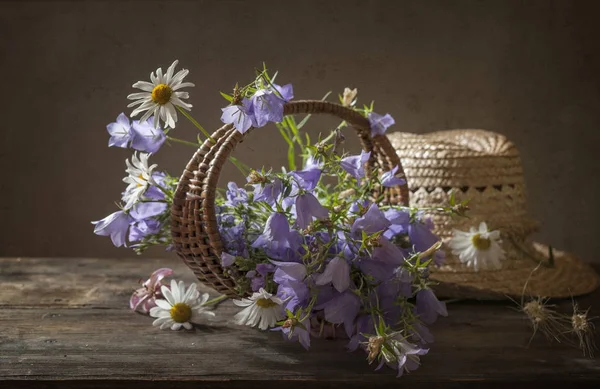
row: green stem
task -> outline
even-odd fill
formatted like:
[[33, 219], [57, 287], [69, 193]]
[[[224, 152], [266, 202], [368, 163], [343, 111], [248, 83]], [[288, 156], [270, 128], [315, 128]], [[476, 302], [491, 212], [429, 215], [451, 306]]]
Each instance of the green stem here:
[[214, 139], [212, 139], [211, 135], [197, 122], [191, 115], [182, 108], [178, 106], [176, 106], [179, 111], [195, 126], [209, 139], [214, 143]]
[[203, 304], [202, 305], [202, 306], [206, 306], [216, 304], [228, 298], [228, 296], [226, 295], [222, 295], [220, 296], [215, 298], [207, 301]]
[[167, 135], [166, 139], [167, 138], [170, 141], [194, 147], [194, 148], [198, 148], [199, 146], [198, 144], [191, 142], [187, 141], [172, 137]]

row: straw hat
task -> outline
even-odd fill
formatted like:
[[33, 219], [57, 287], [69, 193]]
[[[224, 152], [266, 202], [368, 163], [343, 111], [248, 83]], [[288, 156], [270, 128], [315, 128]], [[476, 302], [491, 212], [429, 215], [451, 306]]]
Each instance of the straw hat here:
[[[451, 217], [434, 212], [429, 213], [435, 226], [434, 231], [446, 244], [452, 238], [453, 230], [469, 231], [471, 227], [477, 228], [482, 221], [487, 223], [489, 229], [500, 231], [501, 247], [506, 254], [499, 270], [476, 270], [460, 262], [457, 256], [453, 254], [447, 244], [443, 245], [447, 260], [443, 266], [431, 269], [431, 278], [439, 282], [437, 293], [448, 298], [503, 299], [507, 296], [518, 297], [525, 295], [561, 298], [589, 293], [600, 285], [600, 279], [593, 269], [569, 253], [553, 249], [551, 260], [549, 246], [530, 240], [530, 235], [537, 230], [539, 224], [526, 213], [526, 192], [520, 156], [515, 146], [505, 137], [497, 133], [480, 130], [450, 130], [430, 133], [422, 135], [398, 132], [387, 134], [402, 162], [410, 189], [410, 202], [411, 206], [428, 207], [448, 203], [451, 191], [455, 193], [456, 203], [469, 198], [467, 218], [458, 216]], [[526, 282], [527, 288], [523, 294]]]

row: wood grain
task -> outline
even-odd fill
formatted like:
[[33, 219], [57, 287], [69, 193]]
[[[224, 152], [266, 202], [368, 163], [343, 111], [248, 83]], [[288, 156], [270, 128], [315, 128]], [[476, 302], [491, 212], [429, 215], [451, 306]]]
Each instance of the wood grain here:
[[[190, 282], [194, 280], [190, 271], [176, 259], [150, 259], [138, 257], [126, 260], [97, 259], [25, 258], [0, 258], [0, 388], [68, 388], [75, 387], [146, 388], [173, 387], [231, 388], [386, 387], [399, 385], [406, 387], [503, 387], [507, 385], [532, 388], [547, 383], [593, 387], [600, 383], [600, 362], [586, 358], [575, 348], [547, 341], [539, 336], [527, 347], [531, 332], [525, 317], [510, 308], [508, 303], [459, 302], [449, 305], [450, 316], [439, 320], [431, 329], [437, 340], [424, 358], [420, 369], [398, 380], [389, 368], [376, 372], [366, 362], [364, 351], [345, 352], [345, 341], [314, 340], [309, 353], [298, 344], [285, 341], [278, 332], [266, 332], [233, 325], [229, 321], [237, 310], [229, 300], [218, 307], [215, 321], [201, 325], [190, 332], [161, 331], [151, 326], [152, 318], [128, 310], [128, 300], [132, 290], [156, 268], [167, 266], [173, 268], [177, 278]], [[592, 315], [600, 309], [600, 292], [579, 300], [582, 308], [593, 305]], [[560, 303], [567, 308], [570, 301]]]

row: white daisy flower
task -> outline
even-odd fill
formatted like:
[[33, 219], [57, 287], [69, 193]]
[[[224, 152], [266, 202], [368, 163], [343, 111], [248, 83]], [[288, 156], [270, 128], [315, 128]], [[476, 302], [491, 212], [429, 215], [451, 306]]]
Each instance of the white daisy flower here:
[[276, 322], [281, 320], [286, 317], [282, 306], [283, 302], [280, 298], [275, 297], [261, 288], [249, 298], [244, 298], [240, 300], [233, 300], [234, 304], [240, 307], [246, 307], [234, 316], [237, 325], [257, 326], [262, 330], [275, 326]]
[[159, 165], [155, 164], [148, 166], [148, 159], [150, 154], [146, 153], [134, 153], [130, 161], [126, 160], [127, 167], [126, 171], [129, 175], [122, 180], [126, 183], [129, 184], [123, 194], [122, 200], [126, 202], [125, 209], [129, 209], [134, 204], [141, 199], [150, 185], [154, 183], [152, 178], [153, 170]]
[[471, 227], [469, 232], [454, 230], [452, 239], [447, 243], [452, 250], [452, 253], [459, 256], [460, 261], [468, 266], [473, 266], [475, 271], [482, 269], [500, 269], [502, 265], [500, 261], [506, 256], [501, 246], [500, 231], [489, 231], [485, 222], [481, 222], [478, 231], [475, 227]]
[[189, 111], [193, 106], [181, 100], [189, 98], [189, 93], [178, 90], [185, 87], [194, 87], [193, 83], [182, 81], [190, 71], [186, 69], [179, 70], [174, 76], [174, 70], [179, 60], [175, 60], [163, 76], [162, 68], [156, 69], [156, 76], [153, 71], [150, 75], [151, 82], [143, 81], [136, 82], [132, 87], [140, 89], [144, 92], [133, 93], [126, 97], [131, 100], [138, 100], [129, 104], [128, 107], [132, 107], [139, 105], [129, 116], [133, 117], [145, 111], [139, 122], [145, 122], [152, 114], [155, 118], [154, 124], [157, 129], [159, 125], [159, 118], [164, 122], [166, 127], [174, 128], [177, 121], [177, 111], [175, 106], [179, 106]]
[[173, 330], [179, 330], [182, 326], [186, 329], [192, 329], [192, 323], [195, 323], [200, 316], [215, 316], [215, 313], [207, 310], [208, 309], [202, 305], [208, 301], [209, 295], [205, 292], [200, 299], [197, 289], [197, 285], [193, 283], [186, 289], [183, 281], [179, 281], [171, 280], [170, 291], [165, 284], [161, 287], [161, 291], [165, 299], [159, 299], [155, 300], [156, 306], [150, 309], [150, 316], [156, 318], [153, 323], [153, 326], [158, 326], [162, 329], [170, 328]]

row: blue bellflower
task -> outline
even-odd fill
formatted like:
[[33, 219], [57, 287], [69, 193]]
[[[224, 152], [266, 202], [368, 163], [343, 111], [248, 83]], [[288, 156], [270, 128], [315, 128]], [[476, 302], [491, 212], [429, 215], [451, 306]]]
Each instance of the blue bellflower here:
[[136, 121], [133, 122], [132, 129], [131, 148], [144, 152], [151, 153], [156, 153], [164, 143], [166, 140], [166, 136], [162, 129], [154, 125], [154, 116], [146, 121], [142, 122]]
[[281, 194], [283, 190], [283, 183], [279, 178], [275, 178], [272, 182], [264, 184], [254, 184], [254, 201], [263, 201], [271, 205], [273, 205]]
[[312, 221], [313, 217], [322, 220], [328, 218], [328, 212], [327, 208], [323, 207], [315, 196], [309, 192], [301, 195], [297, 196], [295, 206], [296, 204], [296, 221], [299, 228], [304, 229], [308, 227]]
[[345, 329], [348, 337], [351, 337], [354, 327], [355, 319], [361, 308], [361, 303], [359, 297], [351, 291], [349, 290], [342, 293], [336, 292], [333, 293], [333, 298], [331, 298], [326, 302], [314, 307], [318, 310], [323, 309], [325, 320], [334, 324], [344, 324]]
[[398, 177], [394, 177], [399, 168], [400, 167], [396, 166], [389, 171], [382, 174], [381, 179], [382, 185], [385, 187], [393, 187], [406, 184], [406, 180]]
[[127, 148], [132, 136], [130, 120], [124, 113], [120, 113], [115, 122], [108, 124], [106, 128], [110, 136], [108, 143], [109, 148], [113, 146], [123, 148]]
[[91, 222], [95, 225], [94, 232], [95, 234], [103, 236], [109, 236], [116, 247], [126, 246], [126, 237], [132, 218], [122, 210], [113, 213], [101, 220]]
[[416, 303], [415, 312], [425, 324], [433, 324], [439, 315], [444, 316], [448, 315], [445, 303], [439, 301], [431, 289], [427, 288], [417, 292], [416, 297]]
[[350, 266], [346, 260], [339, 257], [335, 257], [327, 264], [323, 273], [318, 275], [315, 280], [315, 285], [325, 285], [331, 283], [336, 290], [341, 293], [347, 290], [350, 286]]
[[356, 219], [353, 224], [351, 230], [352, 236], [358, 239], [361, 237], [362, 230], [368, 234], [372, 234], [386, 230], [392, 223], [386, 218], [384, 213], [379, 208], [376, 204], [371, 204], [366, 213], [362, 216]]
[[318, 168], [310, 168], [300, 171], [293, 171], [288, 173], [293, 177], [296, 184], [302, 189], [306, 191], [310, 191], [314, 190], [318, 183], [322, 174], [322, 170]]
[[365, 176], [365, 170], [364, 166], [369, 159], [372, 152], [366, 152], [363, 150], [360, 155], [351, 156], [342, 158], [340, 162], [340, 166], [348, 173], [358, 180], [359, 180]]
[[[425, 220], [416, 220], [408, 225], [408, 234], [411, 242], [414, 247], [415, 251], [420, 252], [427, 250], [440, 240], [432, 231], [433, 224], [430, 219]], [[433, 262], [437, 265], [441, 265], [445, 259], [445, 254], [441, 249], [435, 252], [433, 258]]]
[[283, 120], [284, 104], [293, 98], [293, 88], [291, 84], [280, 87], [279, 85], [273, 84], [278, 93], [275, 92], [271, 86], [269, 88], [257, 90], [252, 97], [253, 119], [253, 126], [258, 127], [262, 127], [269, 122], [279, 123]]
[[247, 191], [243, 188], [239, 188], [235, 182], [229, 182], [227, 186], [228, 188], [226, 192], [226, 198], [227, 200], [225, 204], [234, 207], [238, 205], [247, 203], [248, 199], [248, 195]]
[[371, 132], [371, 136], [382, 135], [386, 132], [387, 128], [395, 124], [395, 122], [391, 115], [387, 114], [383, 116], [378, 114], [374, 112], [370, 112], [368, 115], [368, 119], [370, 124]]
[[232, 105], [222, 108], [222, 112], [221, 121], [227, 124], [232, 124], [240, 133], [244, 134], [252, 126], [254, 114], [251, 100], [244, 98], [242, 101], [242, 105]]

